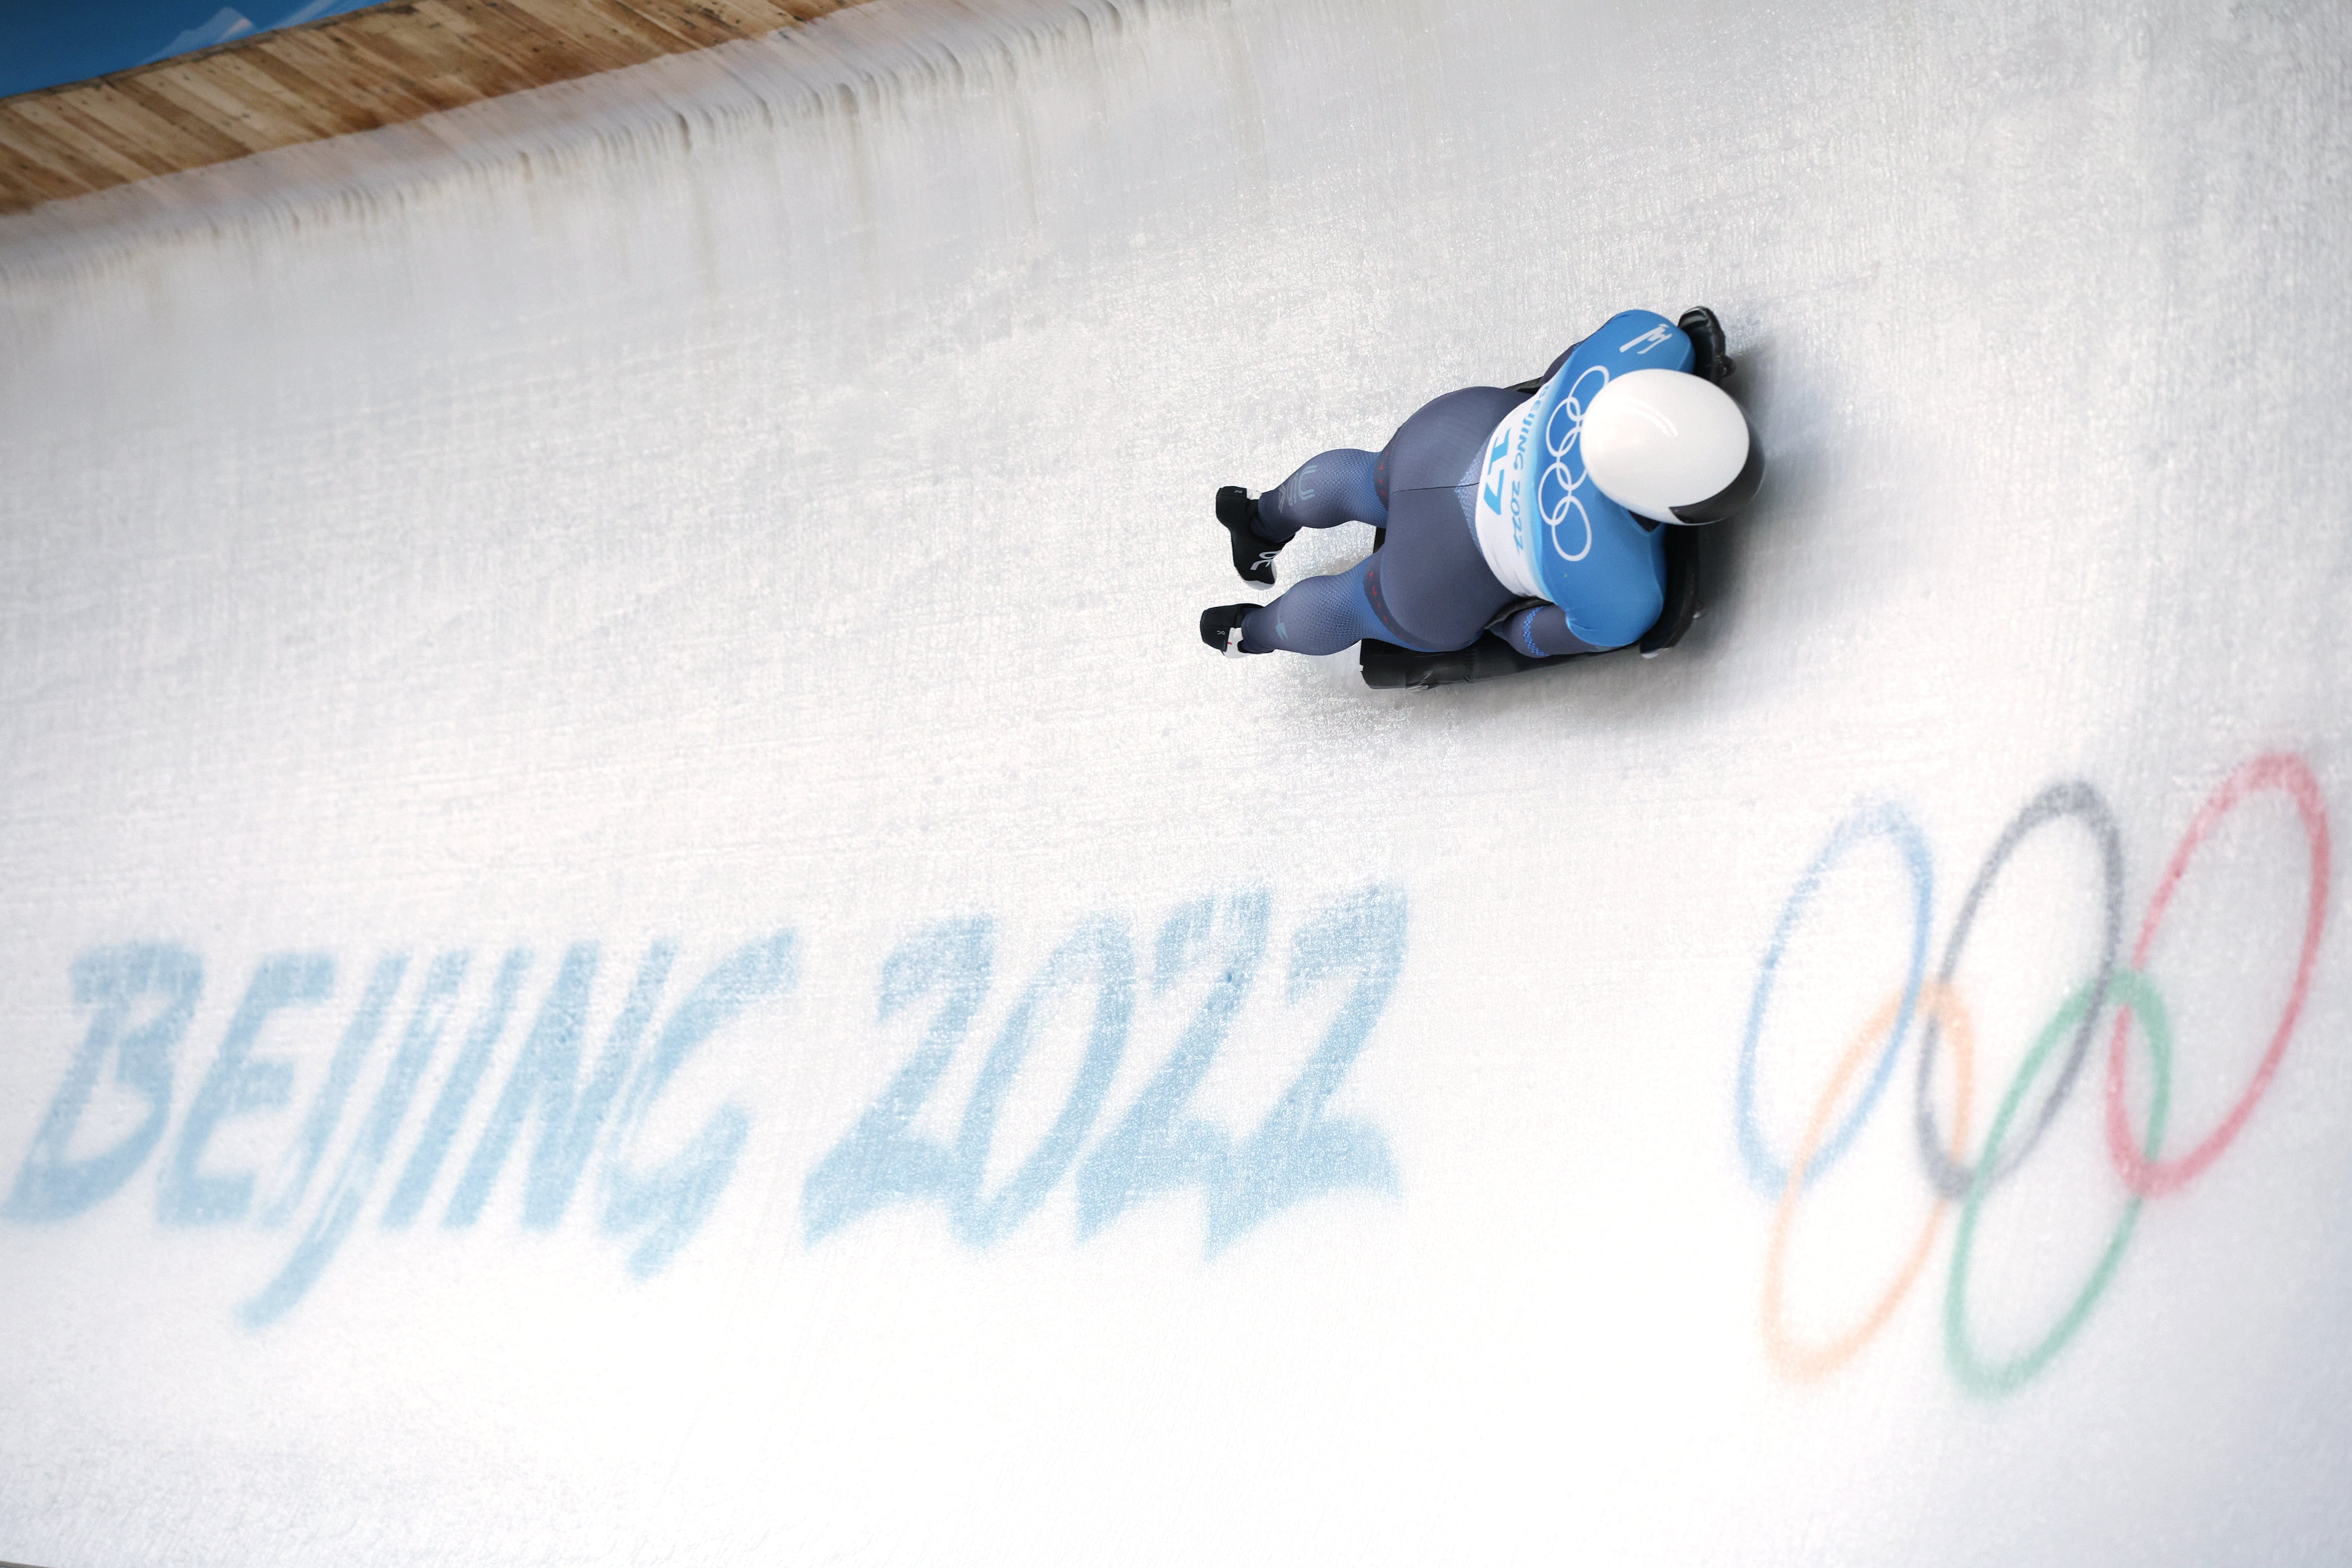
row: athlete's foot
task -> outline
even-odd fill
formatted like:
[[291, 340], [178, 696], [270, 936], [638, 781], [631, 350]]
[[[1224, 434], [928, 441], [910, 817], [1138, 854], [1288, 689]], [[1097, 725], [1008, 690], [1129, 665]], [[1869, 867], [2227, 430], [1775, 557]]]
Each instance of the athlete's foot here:
[[1684, 313], [1676, 324], [1690, 340], [1694, 350], [1692, 373], [1718, 384], [1728, 379], [1737, 366], [1726, 351], [1726, 340], [1720, 324], [1713, 311], [1706, 307], [1694, 307]]
[[1242, 620], [1251, 611], [1261, 606], [1251, 604], [1237, 604], [1210, 607], [1202, 611], [1200, 617], [1201, 638], [1206, 646], [1229, 657], [1239, 657], [1251, 651], [1242, 647]]
[[1240, 486], [1225, 486], [1217, 490], [1214, 508], [1217, 520], [1229, 532], [1234, 567], [1243, 581], [1269, 587], [1276, 582], [1272, 561], [1284, 545], [1266, 539], [1258, 531], [1259, 504]]

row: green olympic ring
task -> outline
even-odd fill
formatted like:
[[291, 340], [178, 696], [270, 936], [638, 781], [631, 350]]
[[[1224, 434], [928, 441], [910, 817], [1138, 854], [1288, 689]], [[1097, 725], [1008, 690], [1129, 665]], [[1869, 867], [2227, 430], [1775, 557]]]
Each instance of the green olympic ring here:
[[1982, 1198], [1990, 1186], [2000, 1143], [2030, 1086], [2060, 1041], [2110, 999], [2120, 1000], [2141, 1024], [2156, 1071], [2143, 1154], [2152, 1162], [2160, 1147], [2168, 1111], [2172, 1040], [2168, 1016], [2154, 986], [2137, 971], [2117, 969], [2103, 994], [2095, 982], [2074, 994], [2043, 1028], [2022, 1062], [1996, 1114], [1979, 1159], [1956, 1235], [1944, 1310], [1945, 1345], [1948, 1364], [1963, 1389], [1979, 1396], [1997, 1397], [2014, 1391], [2035, 1378], [2078, 1331], [2115, 1274], [2145, 1199], [2133, 1193], [2091, 1277], [2063, 1316], [2038, 1343], [2005, 1362], [1988, 1362], [1971, 1342], [1965, 1315], [1970, 1253]]

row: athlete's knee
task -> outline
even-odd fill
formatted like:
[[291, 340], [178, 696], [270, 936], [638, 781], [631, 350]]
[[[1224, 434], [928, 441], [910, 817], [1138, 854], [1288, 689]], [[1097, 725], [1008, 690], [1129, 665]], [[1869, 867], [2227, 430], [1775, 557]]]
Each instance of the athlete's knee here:
[[1513, 648], [1533, 658], [1600, 651], [1595, 646], [1578, 636], [1559, 606], [1546, 604], [1518, 611], [1495, 630]]
[[1573, 618], [1573, 630], [1587, 642], [1598, 647], [1613, 648], [1636, 641], [1654, 625], [1664, 608], [1664, 587], [1654, 580], [1645, 580], [1630, 587], [1596, 611]]
[[1252, 653], [1280, 650], [1307, 655], [1332, 654], [1352, 644], [1363, 635], [1324, 587], [1331, 580], [1314, 577], [1270, 603], [1248, 613], [1242, 620], [1242, 650]]
[[1386, 505], [1376, 480], [1378, 459], [1372, 453], [1341, 447], [1317, 455], [1259, 500], [1260, 512], [1269, 526], [1286, 539], [1298, 528], [1326, 529], [1346, 521], [1365, 521], [1378, 526], [1385, 521]]

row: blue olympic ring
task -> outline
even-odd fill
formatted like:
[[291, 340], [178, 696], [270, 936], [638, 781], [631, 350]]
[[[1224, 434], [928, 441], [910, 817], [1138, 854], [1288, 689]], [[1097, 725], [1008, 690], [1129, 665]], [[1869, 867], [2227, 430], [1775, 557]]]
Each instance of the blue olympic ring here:
[[1914, 893], [1914, 932], [1907, 973], [1897, 1015], [1881, 1058], [1857, 1103], [1833, 1134], [1824, 1140], [1807, 1166], [1804, 1184], [1808, 1188], [1847, 1151], [1892, 1076], [1900, 1046], [1910, 1023], [1923, 981], [1932, 910], [1932, 865], [1923, 834], [1899, 806], [1883, 802], [1861, 809], [1842, 822], [1795, 884], [1783, 909], [1758, 974], [1738, 1067], [1734, 1108], [1739, 1146], [1751, 1178], [1759, 1191], [1777, 1196], [1788, 1187], [1789, 1167], [1768, 1150], [1755, 1117], [1756, 1063], [1759, 1041], [1778, 966], [1790, 939], [1822, 879], [1852, 848], [1872, 837], [1889, 838], [1904, 858]]

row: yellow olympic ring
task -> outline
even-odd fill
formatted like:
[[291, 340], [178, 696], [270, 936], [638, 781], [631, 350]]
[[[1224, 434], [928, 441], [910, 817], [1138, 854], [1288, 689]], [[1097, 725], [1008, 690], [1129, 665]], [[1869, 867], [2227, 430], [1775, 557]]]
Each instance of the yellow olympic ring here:
[[[1785, 1376], [1802, 1381], [1822, 1377], [1847, 1361], [1886, 1324], [1922, 1269], [1949, 1202], [1939, 1192], [1912, 1251], [1892, 1283], [1860, 1322], [1826, 1344], [1805, 1344], [1790, 1332], [1784, 1321], [1783, 1261], [1795, 1208], [1807, 1172], [1842, 1094], [1901, 1013], [1903, 998], [1899, 991], [1859, 1032], [1836, 1068], [1817, 1103], [1797, 1149], [1775, 1215], [1760, 1302], [1762, 1335], [1769, 1360]], [[1951, 1134], [1951, 1152], [1956, 1162], [1965, 1155], [1972, 1088], [1974, 1042], [1972, 1019], [1954, 991], [1938, 981], [1926, 981], [1920, 988], [1918, 1008], [1936, 1019], [1952, 1051], [1958, 1102]]]

